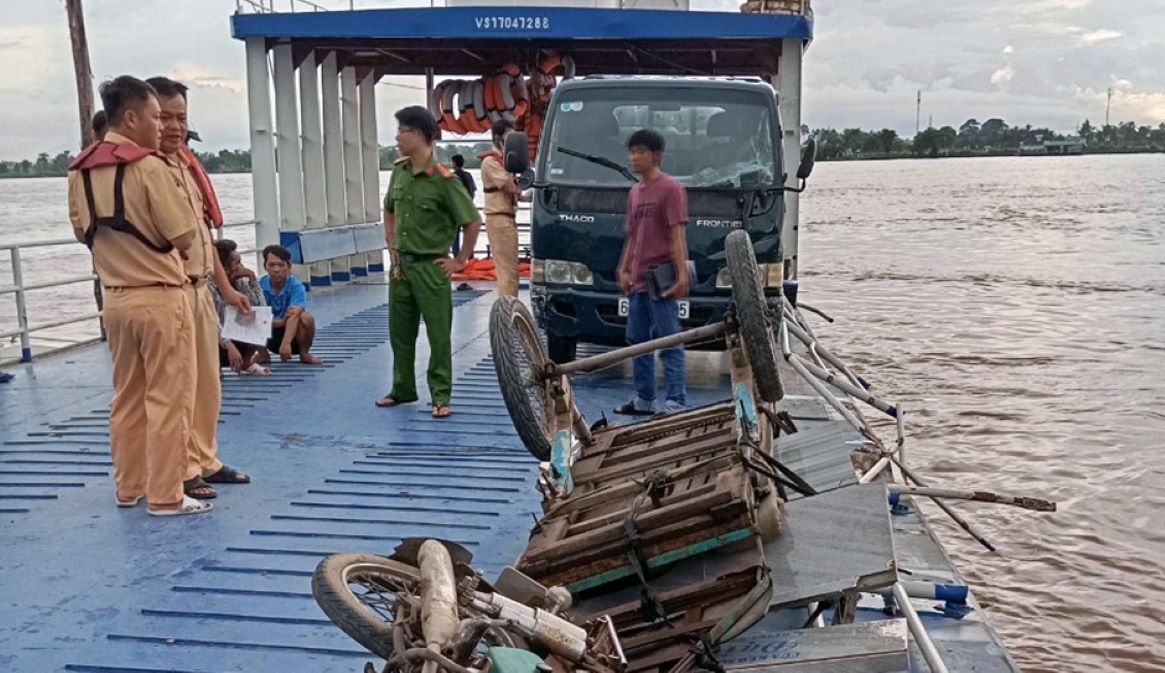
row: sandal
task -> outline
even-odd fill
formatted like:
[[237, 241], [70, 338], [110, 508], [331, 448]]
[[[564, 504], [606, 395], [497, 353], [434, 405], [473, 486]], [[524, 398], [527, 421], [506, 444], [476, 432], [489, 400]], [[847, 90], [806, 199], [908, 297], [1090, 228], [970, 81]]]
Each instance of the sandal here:
[[126, 500], [121, 499], [120, 496], [115, 496], [117, 507], [122, 508], [134, 508], [143, 498], [143, 496], [139, 495]]
[[433, 418], [448, 418], [452, 413], [451, 408], [449, 404], [432, 404], [432, 414]]
[[404, 400], [395, 398], [390, 393], [375, 401], [376, 407], [385, 408], [409, 404], [415, 403], [418, 399]]
[[196, 499], [189, 497], [184, 497], [183, 500], [177, 508], [169, 509], [148, 509], [148, 515], [153, 516], [163, 517], [196, 514], [208, 512], [213, 509], [213, 505], [208, 502], [202, 502]]
[[246, 484], [251, 482], [249, 476], [225, 465], [223, 465], [218, 471], [208, 476], [203, 477], [203, 481], [208, 484]]
[[199, 500], [209, 500], [217, 497], [217, 492], [200, 476], [198, 476], [183, 482], [183, 488], [185, 496]]
[[240, 373], [243, 374], [261, 376], [267, 376], [272, 374], [271, 369], [258, 363], [254, 363]]

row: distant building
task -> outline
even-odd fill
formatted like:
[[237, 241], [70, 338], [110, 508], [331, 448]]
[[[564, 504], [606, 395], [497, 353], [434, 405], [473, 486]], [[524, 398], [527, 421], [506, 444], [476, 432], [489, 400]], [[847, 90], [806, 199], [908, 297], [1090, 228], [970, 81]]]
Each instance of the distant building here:
[[1071, 137], [1063, 140], [1045, 140], [1041, 142], [1032, 144], [1022, 144], [1019, 149], [1018, 156], [1073, 155], [1083, 155], [1086, 144], [1082, 138], [1076, 137]]

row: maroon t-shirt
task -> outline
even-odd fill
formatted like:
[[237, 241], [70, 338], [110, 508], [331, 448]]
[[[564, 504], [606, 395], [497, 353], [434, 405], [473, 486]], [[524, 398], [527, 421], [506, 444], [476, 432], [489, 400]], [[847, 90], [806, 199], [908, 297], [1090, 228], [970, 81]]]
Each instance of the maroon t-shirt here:
[[630, 190], [625, 227], [625, 232], [629, 238], [633, 258], [629, 269], [634, 291], [644, 291], [644, 274], [648, 268], [672, 259], [671, 226], [686, 226], [688, 219], [688, 207], [686, 191], [682, 184], [670, 175], [660, 173], [653, 182], [638, 182]]

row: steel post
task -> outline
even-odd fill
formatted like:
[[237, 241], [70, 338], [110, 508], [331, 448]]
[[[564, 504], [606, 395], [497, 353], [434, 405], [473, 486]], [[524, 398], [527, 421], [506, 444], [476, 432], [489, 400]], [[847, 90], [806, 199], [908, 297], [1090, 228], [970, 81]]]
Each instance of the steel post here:
[[[302, 166], [298, 101], [296, 90], [296, 79], [291, 44], [276, 44], [273, 50], [276, 115], [276, 137], [278, 152], [278, 176], [281, 231], [294, 232], [302, 230], [305, 224], [304, 176]], [[299, 267], [294, 269], [296, 277], [310, 285], [310, 279], [307, 268]]]
[[[375, 85], [378, 79], [374, 71], [369, 70], [359, 82], [358, 88], [363, 188], [364, 222], [379, 222], [381, 218], [381, 210], [379, 176], [379, 147], [377, 139], [377, 126], [375, 92]], [[364, 269], [364, 273], [384, 271], [384, 257], [382, 252], [369, 252], [360, 254], [362, 261], [360, 265]]]
[[28, 321], [22, 265], [20, 250], [18, 247], [13, 247], [10, 252], [16, 309], [16, 315], [21, 345], [21, 361], [26, 363], [32, 361], [32, 353], [28, 328]]
[[[777, 85], [783, 136], [782, 140], [787, 186], [798, 187], [798, 182], [796, 175], [800, 160], [801, 136], [801, 111], [803, 42], [799, 39], [784, 39], [781, 44], [781, 51], [778, 62]], [[799, 193], [789, 192], [785, 194], [786, 209], [780, 232], [782, 254], [787, 278], [797, 279], [798, 247]]]
[[[320, 96], [320, 77], [315, 56], [313, 52], [307, 54], [299, 66], [299, 83], [302, 148], [302, 160], [304, 180], [305, 212], [305, 229], [320, 229], [327, 225], [327, 206]], [[309, 272], [312, 286], [330, 285], [330, 262], [326, 260], [311, 262]]]
[[[347, 223], [344, 156], [340, 100], [340, 78], [336, 52], [330, 52], [323, 58], [320, 75], [323, 127], [323, 144], [325, 168], [326, 224], [330, 227], [342, 226]], [[327, 263], [331, 280], [347, 280], [349, 272], [347, 257], [332, 260]]]
[[271, 99], [265, 41], [262, 37], [246, 38], [247, 77], [252, 173], [252, 184], [255, 219], [255, 240], [257, 249], [279, 242], [279, 201], [277, 185], [274, 135], [272, 125]]
[[[346, 224], [359, 224], [364, 222], [363, 186], [360, 131], [359, 126], [359, 106], [357, 94], [357, 81], [355, 67], [349, 66], [342, 69], [340, 76], [340, 93], [343, 142], [343, 154], [345, 171], [346, 213]], [[333, 278], [337, 280], [350, 280], [352, 275], [366, 272], [361, 255], [354, 255], [347, 258], [347, 266], [343, 268], [343, 277], [337, 278], [333, 263]]]
[[943, 662], [937, 648], [927, 632], [925, 627], [910, 601], [907, 591], [900, 583], [896, 583], [893, 590], [894, 596], [907, 622], [910, 631], [931, 672], [936, 673], [947, 673], [948, 669]]

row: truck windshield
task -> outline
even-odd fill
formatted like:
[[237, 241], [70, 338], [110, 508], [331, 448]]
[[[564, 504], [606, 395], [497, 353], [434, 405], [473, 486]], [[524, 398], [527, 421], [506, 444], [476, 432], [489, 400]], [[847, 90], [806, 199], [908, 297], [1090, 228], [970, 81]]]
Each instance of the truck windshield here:
[[628, 159], [626, 140], [638, 129], [651, 128], [662, 134], [666, 144], [661, 168], [690, 188], [753, 188], [774, 186], [778, 176], [771, 102], [761, 93], [713, 87], [613, 87], [580, 89], [558, 97], [549, 133], [542, 138], [549, 141], [540, 172], [549, 183], [606, 187], [627, 187], [627, 180], [619, 172], [577, 155], [581, 152], [626, 166]]

